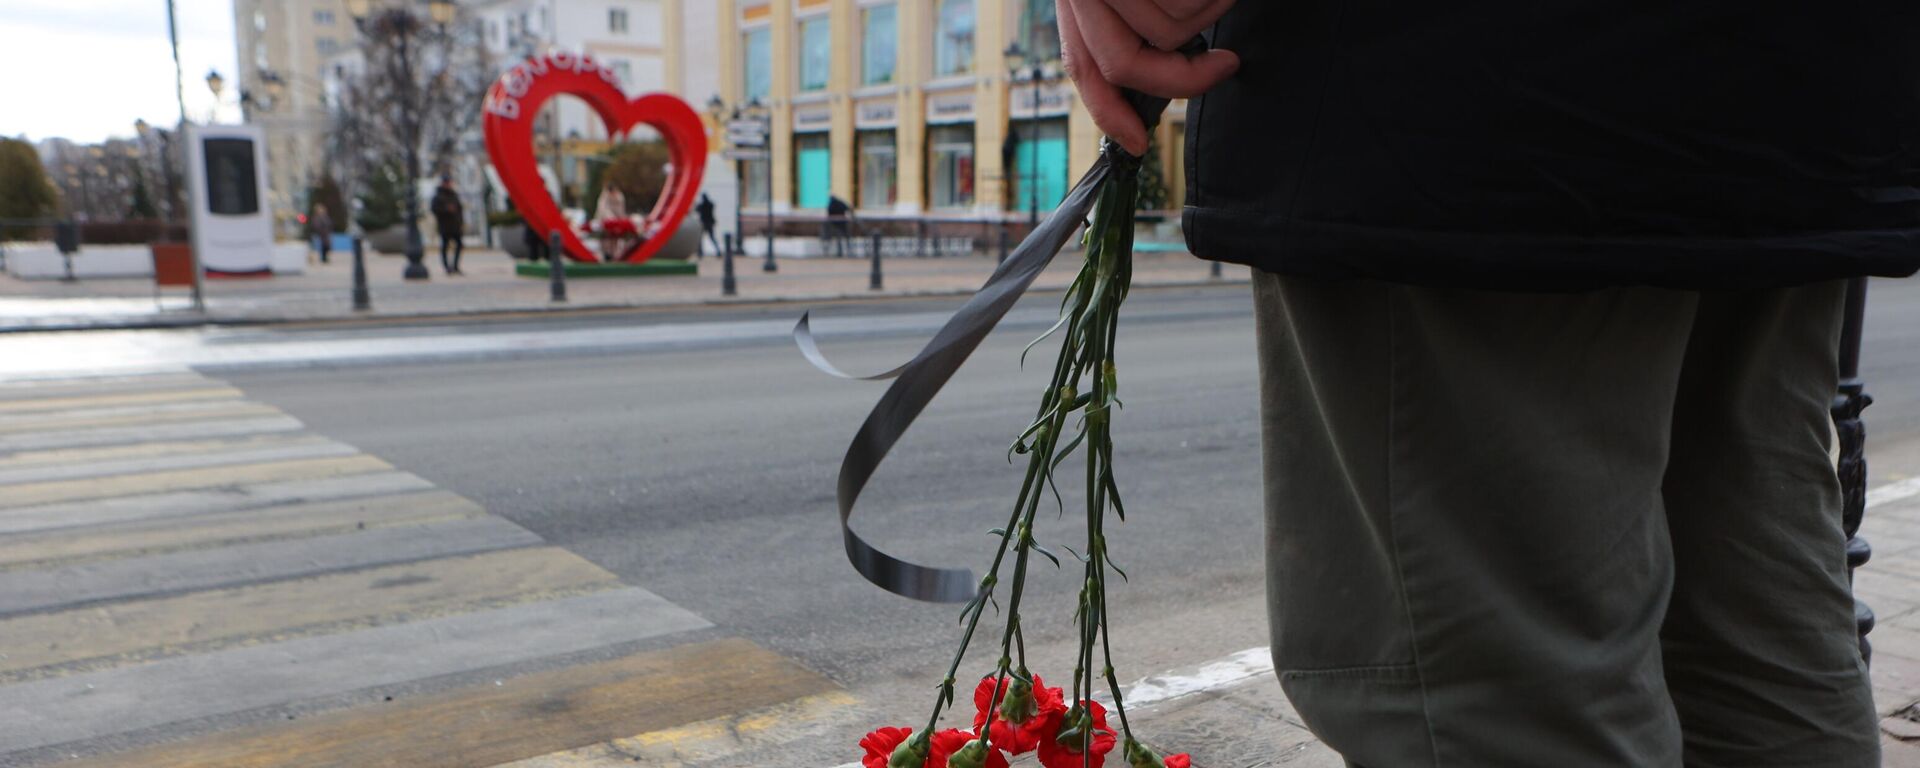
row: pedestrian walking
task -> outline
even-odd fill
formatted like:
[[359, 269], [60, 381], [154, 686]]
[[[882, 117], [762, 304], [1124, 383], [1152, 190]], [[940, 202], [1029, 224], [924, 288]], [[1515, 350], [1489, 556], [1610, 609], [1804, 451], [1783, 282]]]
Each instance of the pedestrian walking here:
[[[716, 223], [715, 204], [707, 194], [702, 192], [696, 204], [695, 211], [702, 229], [704, 239], [713, 245], [716, 255], [721, 255], [721, 247], [717, 239], [715, 232]], [[700, 257], [703, 246], [696, 242], [696, 260]]]
[[330, 262], [330, 252], [334, 226], [327, 206], [323, 203], [316, 203], [308, 222], [311, 233], [317, 241], [317, 246], [320, 262], [325, 265]]
[[851, 214], [853, 209], [846, 201], [836, 196], [830, 196], [827, 209], [828, 219], [827, 226], [830, 245], [837, 248], [837, 256], [843, 258], [848, 257], [848, 246], [852, 232]]
[[450, 276], [463, 274], [459, 268], [463, 249], [464, 213], [463, 205], [450, 176], [444, 176], [431, 201], [430, 208], [435, 219], [440, 241], [440, 259], [445, 273]]
[[[1269, 627], [1278, 679], [1305, 724], [1353, 766], [1879, 766], [1878, 726], [1850, 602], [1829, 418], [1846, 277], [1911, 275], [1920, 264], [1920, 47], [1920, 5], [1884, 0], [1821, 7], [1719, 0], [1626, 7], [1603, 0], [1364, 5], [1332, 1], [1062, 0], [1063, 60], [1096, 124], [1133, 154], [1145, 152], [1149, 136], [1119, 89], [1194, 99], [1188, 104], [1186, 240], [1200, 258], [1252, 265], [1262, 391]], [[1173, 53], [1207, 29], [1213, 52]]]

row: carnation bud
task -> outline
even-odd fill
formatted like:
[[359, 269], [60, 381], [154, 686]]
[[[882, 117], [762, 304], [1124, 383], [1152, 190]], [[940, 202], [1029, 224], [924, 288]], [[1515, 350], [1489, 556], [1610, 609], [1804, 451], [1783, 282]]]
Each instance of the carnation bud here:
[[950, 768], [985, 768], [988, 757], [988, 746], [984, 739], [977, 738], [968, 742], [960, 749], [949, 756], [947, 764]]
[[1082, 747], [1084, 733], [1093, 727], [1092, 719], [1088, 711], [1077, 701], [1063, 718], [1056, 739], [1056, 743], [1078, 750]]
[[1024, 723], [1038, 712], [1038, 705], [1033, 696], [1032, 684], [1028, 681], [1017, 677], [1012, 677], [999, 709], [1001, 718], [1010, 724], [1019, 725]]
[[911, 736], [899, 744], [892, 753], [887, 763], [887, 768], [923, 768], [926, 762], [928, 750], [928, 740], [915, 736]]
[[1165, 762], [1150, 749], [1128, 737], [1123, 750], [1126, 758], [1131, 768], [1165, 768]]

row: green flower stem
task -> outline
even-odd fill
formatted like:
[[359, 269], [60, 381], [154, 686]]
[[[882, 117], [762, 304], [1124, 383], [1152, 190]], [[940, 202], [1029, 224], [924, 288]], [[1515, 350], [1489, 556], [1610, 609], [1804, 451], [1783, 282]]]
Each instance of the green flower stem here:
[[[1073, 708], [1091, 723], [1087, 708], [1099, 677], [1104, 677], [1112, 693], [1122, 729], [1130, 743], [1132, 737], [1112, 660], [1106, 596], [1106, 571], [1112, 567], [1105, 548], [1104, 517], [1110, 500], [1123, 516], [1113, 475], [1111, 417], [1118, 404], [1115, 359], [1119, 308], [1130, 288], [1133, 215], [1139, 161], [1114, 153], [1116, 166], [1100, 193], [1086, 240], [1086, 259], [1063, 300], [1061, 321], [1041, 337], [1064, 331], [1052, 376], [1034, 419], [1015, 440], [1013, 451], [1029, 453], [1025, 479], [979, 592], [963, 612], [965, 628], [927, 725], [915, 738], [927, 741], [953, 700], [958, 670], [996, 588], [1010, 546], [1014, 553], [1006, 622], [993, 675], [995, 700], [1011, 689], [1006, 678], [1015, 673], [1030, 682], [1020, 610], [1033, 550], [1039, 547], [1033, 528], [1043, 496], [1049, 490], [1059, 499], [1054, 470], [1068, 455], [1084, 446], [1087, 538], [1082, 588], [1078, 600], [1079, 645], [1072, 684]], [[1078, 733], [1083, 760], [1090, 762], [1093, 733], [1089, 726]], [[987, 742], [1000, 706], [991, 706], [978, 738]], [[1069, 415], [1081, 414], [1073, 440], [1064, 440]], [[1093, 669], [1095, 645], [1100, 647], [1104, 664], [1097, 675]], [[1080, 394], [1082, 381], [1090, 379], [1087, 393]]]

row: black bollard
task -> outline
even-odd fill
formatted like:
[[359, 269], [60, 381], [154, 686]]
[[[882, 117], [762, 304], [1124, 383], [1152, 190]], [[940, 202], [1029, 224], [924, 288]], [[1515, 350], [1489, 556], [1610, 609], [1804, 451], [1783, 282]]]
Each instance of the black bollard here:
[[770, 220], [768, 225], [768, 229], [766, 237], [766, 257], [762, 268], [764, 272], [772, 273], [779, 271], [775, 260], [775, 229]]
[[[1843, 493], [1842, 520], [1843, 533], [1847, 536], [1846, 555], [1850, 584], [1855, 569], [1866, 563], [1872, 554], [1868, 542], [1857, 535], [1866, 509], [1867, 465], [1864, 453], [1865, 435], [1862, 413], [1874, 400], [1865, 391], [1859, 372], [1867, 278], [1853, 278], [1848, 284], [1838, 363], [1839, 388], [1829, 408], [1839, 442], [1837, 471]], [[1862, 658], [1871, 662], [1871, 647], [1866, 635], [1873, 629], [1876, 619], [1872, 610], [1856, 596], [1853, 604]]]
[[870, 278], [869, 289], [875, 291], [883, 290], [882, 259], [882, 235], [876, 231], [872, 236], [872, 248]]
[[550, 234], [549, 239], [549, 253], [548, 258], [550, 270], [550, 301], [554, 303], [564, 303], [568, 301], [565, 279], [565, 263], [563, 239], [561, 234], [557, 231]]
[[998, 252], [997, 263], [1004, 263], [1009, 254], [1009, 243], [1010, 237], [1008, 228], [1004, 222], [999, 228], [998, 241]]
[[734, 234], [728, 232], [725, 236], [724, 248], [722, 254], [723, 273], [722, 296], [737, 296], [737, 287], [734, 264], [734, 253], [735, 247]]
[[354, 311], [369, 311], [371, 307], [364, 258], [364, 245], [362, 236], [354, 235], [352, 248], [353, 266], [352, 307]]
[[1210, 277], [1213, 279], [1221, 279], [1223, 276], [1223, 267], [1222, 262], [1215, 260], [1210, 262]]

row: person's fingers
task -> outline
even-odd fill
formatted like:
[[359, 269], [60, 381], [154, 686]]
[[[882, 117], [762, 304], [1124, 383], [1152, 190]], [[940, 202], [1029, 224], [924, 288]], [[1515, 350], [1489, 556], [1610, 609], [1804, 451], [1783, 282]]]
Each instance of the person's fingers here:
[[1174, 51], [1184, 45], [1196, 35], [1211, 26], [1234, 4], [1235, 0], [1104, 0], [1136, 34], [1161, 50]]
[[1075, 84], [1076, 88], [1094, 121], [1103, 133], [1121, 145], [1123, 149], [1135, 155], [1144, 154], [1148, 141], [1144, 124], [1116, 87], [1104, 79], [1097, 65], [1091, 58], [1077, 22], [1070, 0], [1056, 0], [1056, 16], [1061, 37], [1062, 67]]
[[1200, 95], [1238, 69], [1238, 56], [1223, 50], [1211, 50], [1192, 57], [1151, 47], [1103, 0], [1066, 0], [1072, 9], [1073, 21], [1088, 55], [1106, 83], [1165, 98], [1185, 98]]

